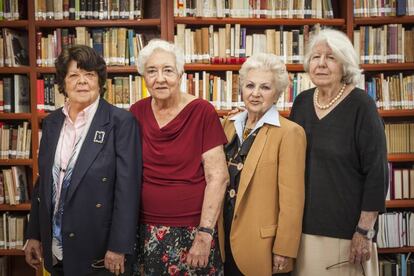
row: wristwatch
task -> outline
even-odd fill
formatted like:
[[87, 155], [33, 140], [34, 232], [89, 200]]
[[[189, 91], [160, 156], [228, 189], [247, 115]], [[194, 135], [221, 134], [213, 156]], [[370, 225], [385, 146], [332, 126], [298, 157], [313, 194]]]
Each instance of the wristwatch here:
[[215, 229], [206, 227], [198, 226], [197, 229], [198, 232], [204, 232], [209, 234], [214, 238]]
[[373, 229], [369, 229], [367, 230], [362, 228], [357, 225], [355, 229], [356, 232], [362, 235], [367, 239], [371, 240], [375, 235], [376, 231]]

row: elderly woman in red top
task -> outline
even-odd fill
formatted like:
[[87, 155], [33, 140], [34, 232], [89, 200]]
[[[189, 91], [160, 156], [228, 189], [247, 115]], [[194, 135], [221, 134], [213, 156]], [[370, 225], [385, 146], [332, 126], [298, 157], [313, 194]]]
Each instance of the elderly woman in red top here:
[[143, 149], [143, 172], [141, 216], [141, 223], [139, 231], [138, 258], [135, 268], [137, 274], [152, 275], [188, 275], [223, 275], [215, 228], [228, 180], [228, 174], [223, 146], [227, 141], [215, 109], [206, 101], [180, 91], [180, 83], [184, 65], [184, 57], [182, 51], [169, 42], [157, 39], [151, 41], [140, 53], [138, 59], [138, 71], [144, 78], [149, 92], [151, 96], [135, 103], [131, 108], [140, 126]]

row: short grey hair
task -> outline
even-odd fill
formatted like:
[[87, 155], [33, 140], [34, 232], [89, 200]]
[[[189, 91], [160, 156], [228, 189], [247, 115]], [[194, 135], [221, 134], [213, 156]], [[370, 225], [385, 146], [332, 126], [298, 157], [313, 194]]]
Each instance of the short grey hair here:
[[183, 50], [178, 47], [172, 43], [161, 39], [153, 39], [139, 52], [137, 62], [137, 68], [140, 75], [144, 75], [145, 69], [145, 65], [147, 61], [154, 52], [158, 50], [164, 51], [173, 55], [174, 55], [176, 63], [176, 69], [180, 76], [184, 71], [184, 64], [185, 62]]
[[280, 60], [278, 56], [268, 53], [255, 53], [244, 62], [239, 71], [240, 83], [242, 87], [249, 71], [253, 69], [267, 70], [273, 72], [273, 79], [275, 86], [277, 94], [277, 98], [284, 92], [287, 87], [289, 83], [289, 79], [285, 64]]
[[345, 33], [334, 29], [326, 28], [313, 35], [312, 36], [306, 48], [306, 53], [304, 59], [304, 67], [305, 71], [309, 73], [309, 65], [313, 51], [314, 47], [320, 43], [325, 42], [331, 49], [334, 55], [343, 66], [343, 81], [347, 84], [358, 84], [361, 77], [361, 73], [362, 71], [359, 67], [359, 59], [355, 50], [351, 42]]

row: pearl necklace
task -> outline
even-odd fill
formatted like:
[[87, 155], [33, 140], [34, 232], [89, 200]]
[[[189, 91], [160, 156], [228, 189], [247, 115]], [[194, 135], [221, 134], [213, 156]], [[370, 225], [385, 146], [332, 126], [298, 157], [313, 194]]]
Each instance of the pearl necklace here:
[[328, 109], [339, 99], [340, 99], [344, 92], [346, 87], [346, 83], [344, 83], [342, 87], [336, 97], [331, 100], [328, 104], [324, 105], [320, 105], [318, 101], [319, 92], [318, 88], [315, 89], [314, 96], [314, 103], [316, 107], [322, 110], [324, 110]]

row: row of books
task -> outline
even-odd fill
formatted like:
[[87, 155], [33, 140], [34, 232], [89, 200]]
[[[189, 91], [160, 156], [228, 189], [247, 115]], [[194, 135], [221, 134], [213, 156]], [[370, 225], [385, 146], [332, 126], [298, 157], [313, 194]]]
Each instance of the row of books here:
[[[136, 75], [130, 75], [126, 76], [116, 76], [112, 78], [108, 78], [105, 86], [106, 90], [104, 97], [108, 102], [120, 108], [128, 109], [134, 103], [140, 99], [147, 97], [149, 95], [143, 77]], [[42, 79], [37, 79], [37, 110], [40, 112], [51, 112], [64, 105], [65, 97], [58, 91], [58, 87], [55, 81], [55, 76], [52, 74], [45, 74]]]
[[[191, 94], [208, 101], [217, 109], [230, 109], [234, 107], [244, 106], [242, 95], [240, 92], [239, 76], [237, 73], [230, 71], [225, 71], [221, 75], [205, 71], [202, 72], [184, 73], [181, 84], [181, 91]], [[276, 105], [279, 110], [289, 110], [291, 107], [294, 99], [300, 92], [315, 86], [310, 80], [308, 74], [304, 73], [290, 73], [289, 77], [291, 81], [290, 84], [285, 91], [281, 95]]]
[[[184, 73], [181, 82], [181, 91], [191, 94], [209, 101], [218, 109], [228, 109], [244, 105], [241, 97], [238, 73], [227, 71], [221, 73], [213, 73], [206, 71]], [[386, 77], [382, 74], [366, 77], [364, 74], [359, 87], [365, 89], [370, 96], [375, 100], [379, 109], [409, 109], [414, 108], [414, 75], [405, 76], [401, 74]], [[142, 77], [135, 75], [119, 76], [108, 79], [106, 84], [107, 92], [105, 97], [112, 103], [122, 108], [128, 108], [131, 104], [140, 99], [144, 98], [149, 95]], [[37, 79], [37, 111], [52, 111], [64, 104], [65, 100], [63, 95], [58, 92], [54, 74], [44, 74], [41, 79]], [[292, 106], [295, 97], [301, 92], [314, 86], [307, 73], [289, 73], [290, 83], [277, 102], [277, 109], [282, 110], [289, 110]], [[14, 110], [24, 110], [28, 113], [29, 98], [25, 99], [26, 104], [22, 104], [21, 97], [14, 94], [10, 92], [3, 92], [3, 95], [10, 95], [2, 98], [4, 103], [8, 103], [8, 98], [14, 98]], [[11, 78], [0, 79], [0, 110], [7, 105], [1, 105], [2, 85], [5, 81], [7, 88]], [[14, 79], [26, 78], [25, 85], [27, 85], [27, 77], [19, 75], [14, 75]], [[397, 140], [392, 134], [394, 138], [390, 140]]]
[[89, 19], [101, 20], [110, 19], [139, 19], [143, 18], [143, 0], [64, 0], [35, 0], [35, 20], [48, 20], [52, 19], [57, 20], [68, 19], [72, 20]]
[[391, 24], [378, 27], [368, 26], [362, 26], [358, 29], [354, 31], [353, 40], [355, 49], [360, 59], [360, 63], [364, 64], [389, 63], [395, 63], [414, 62], [414, 48], [412, 47], [414, 42], [414, 27], [409, 27], [405, 28], [402, 24]]
[[256, 1], [246, 0], [233, 1], [219, 0], [174, 0], [174, 16], [181, 17], [212, 17], [251, 18], [334, 18], [331, 0], [305, 0], [297, 1], [275, 0]]
[[0, 159], [27, 159], [30, 157], [31, 145], [31, 130], [27, 121], [20, 124], [8, 124], [0, 121]]
[[391, 163], [389, 163], [389, 187], [387, 195], [387, 200], [406, 199], [414, 199], [414, 168], [394, 168], [394, 165]]
[[12, 166], [8, 169], [3, 169], [0, 173], [0, 204], [6, 204], [15, 205], [30, 201], [29, 200], [28, 191], [28, 180], [26, 172], [26, 167], [22, 166]]
[[394, 109], [414, 109], [414, 74], [404, 76], [402, 72], [397, 75], [386, 76], [382, 73], [379, 74], [369, 76], [363, 75], [361, 82], [360, 87], [365, 89], [365, 90], [376, 102], [379, 109], [389, 110]]
[[37, 79], [36, 86], [37, 84], [37, 109], [40, 113], [53, 111], [60, 107], [64, 105], [65, 99], [64, 95], [59, 92], [57, 83], [55, 81], [55, 74], [44, 74], [42, 79]]
[[136, 33], [134, 29], [120, 28], [97, 28], [89, 29], [85, 27], [76, 27], [75, 29], [59, 28], [48, 34], [41, 32], [36, 32], [36, 62], [38, 67], [52, 67], [56, 58], [64, 48], [76, 44], [87, 45], [94, 48], [105, 60], [106, 64], [111, 66], [120, 65], [118, 66], [135, 65], [139, 51], [145, 46], [144, 38], [143, 34]]
[[247, 34], [247, 28], [242, 27], [238, 24], [232, 25], [226, 23], [225, 28], [215, 29], [213, 25], [206, 27], [195, 29], [186, 28], [186, 24], [177, 24], [177, 33], [174, 37], [175, 44], [184, 50], [185, 58], [186, 63], [234, 63], [243, 62], [245, 59], [231, 59], [231, 57], [250, 57], [252, 53], [263, 52], [272, 53], [280, 57], [286, 63], [303, 63], [304, 48], [309, 38], [309, 26], [305, 25], [298, 29], [286, 30], [286, 26], [281, 25], [276, 29], [267, 29], [262, 33]]
[[414, 140], [411, 138], [414, 137], [414, 123], [410, 123], [385, 123], [385, 132], [387, 140], [387, 149], [388, 153], [414, 153]]
[[383, 16], [393, 16], [414, 15], [414, 1], [412, 0], [354, 0], [354, 17], [360, 17]]
[[22, 249], [24, 244], [24, 232], [27, 220], [26, 216], [12, 214], [8, 212], [2, 213], [2, 219], [0, 219], [0, 248], [7, 249]]
[[30, 101], [29, 80], [26, 75], [19, 75], [17, 74], [12, 76], [6, 76], [0, 77], [0, 112], [13, 113], [21, 113], [30, 112]]
[[23, 65], [29, 65], [28, 47], [27, 38], [27, 33], [15, 30], [8, 28], [2, 28], [0, 36], [0, 67], [6, 66], [7, 67], [17, 67]]
[[412, 258], [411, 253], [407, 254], [395, 254], [381, 255], [379, 262], [379, 276], [414, 276], [414, 261]]
[[106, 87], [107, 90], [104, 98], [110, 103], [120, 108], [129, 109], [129, 107], [137, 101], [144, 98], [148, 97], [149, 95], [145, 82], [144, 77], [134, 75], [130, 75], [126, 77], [119, 76], [108, 79], [107, 78]]
[[414, 212], [389, 212], [378, 215], [378, 227], [377, 244], [379, 248], [395, 248], [407, 246], [414, 246]]
[[23, 2], [26, 2], [23, 0], [2, 0], [4, 1], [0, 1], [0, 20], [17, 20], [22, 19], [24, 10], [25, 12], [26, 7]]

